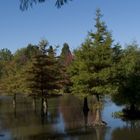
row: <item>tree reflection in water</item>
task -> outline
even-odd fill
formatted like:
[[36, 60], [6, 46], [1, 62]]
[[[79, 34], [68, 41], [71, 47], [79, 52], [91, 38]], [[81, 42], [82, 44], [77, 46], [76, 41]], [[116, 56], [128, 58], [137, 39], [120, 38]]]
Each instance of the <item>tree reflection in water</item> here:
[[61, 111], [63, 119], [65, 126], [65, 131], [76, 129], [82, 127], [83, 121], [82, 103], [81, 102], [78, 98], [68, 95], [69, 96], [65, 96], [62, 98], [61, 99], [59, 107], [60, 113]]
[[87, 98], [84, 98], [84, 103], [81, 102], [83, 101], [75, 97], [71, 96], [65, 96], [65, 97], [61, 99], [60, 106], [60, 112], [62, 113], [65, 126], [65, 131], [67, 135], [73, 134], [74, 135], [79, 139], [85, 140], [86, 139], [93, 140], [91, 139], [98, 140], [104, 140], [106, 129], [106, 127], [100, 126], [93, 126], [93, 123], [98, 120], [101, 121], [102, 121], [101, 112], [100, 108], [95, 108], [96, 106], [95, 104], [94, 109], [90, 110], [89, 109], [87, 101]]

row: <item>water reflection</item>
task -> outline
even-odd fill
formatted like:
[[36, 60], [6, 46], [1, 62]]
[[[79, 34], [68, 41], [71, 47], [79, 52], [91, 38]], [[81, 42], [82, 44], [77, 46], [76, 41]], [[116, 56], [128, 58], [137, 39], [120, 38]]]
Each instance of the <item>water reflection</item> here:
[[[84, 98], [84, 103], [80, 100], [75, 97], [69, 96], [69, 98], [66, 97], [65, 100], [62, 101], [60, 105], [60, 108], [63, 115], [63, 117], [65, 124], [65, 132], [68, 134], [72, 133], [78, 136], [78, 139], [89, 139], [100, 140], [104, 140], [106, 127], [102, 127], [96, 126], [98, 127], [93, 127], [94, 122], [98, 116], [99, 119], [101, 119], [101, 116], [99, 116], [100, 108], [96, 109], [96, 106], [91, 105], [89, 106], [92, 106], [92, 110], [89, 110], [89, 108], [87, 102], [87, 98]], [[68, 108], [64, 108], [64, 106], [69, 106]]]
[[[16, 105], [13, 106], [13, 102], [12, 97], [6, 97], [0, 98], [0, 139], [7, 140], [48, 140], [46, 139], [68, 140], [72, 139], [77, 140], [120, 140], [126, 138], [127, 140], [134, 139], [138, 139], [140, 136], [140, 122], [136, 121], [137, 122], [124, 122], [124, 121], [112, 118], [111, 114], [114, 109], [118, 109], [113, 103], [107, 102], [104, 104], [104, 108], [100, 109], [96, 107], [90, 101], [90, 99], [83, 99], [79, 99], [76, 97], [67, 95], [69, 96], [65, 96], [57, 98], [52, 98], [48, 99], [48, 108], [46, 113], [41, 108], [41, 101], [36, 99], [35, 104], [32, 98], [17, 97]], [[98, 120], [96, 119], [102, 120], [102, 119], [109, 123], [107, 127], [101, 126], [93, 126], [94, 122]]]

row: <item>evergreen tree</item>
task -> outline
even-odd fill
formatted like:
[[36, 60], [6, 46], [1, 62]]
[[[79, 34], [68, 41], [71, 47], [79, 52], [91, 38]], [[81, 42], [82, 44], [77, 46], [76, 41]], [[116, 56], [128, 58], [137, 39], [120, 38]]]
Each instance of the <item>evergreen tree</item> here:
[[60, 60], [61, 62], [59, 63], [63, 63], [61, 64], [67, 66], [70, 65], [73, 59], [73, 57], [68, 44], [66, 43], [64, 43], [63, 46], [62, 51], [60, 56]]
[[72, 54], [69, 48], [69, 45], [66, 43], [64, 43], [63, 46], [60, 57], [59, 56], [60, 69], [61, 83], [63, 91], [63, 92], [67, 93], [70, 92], [70, 88], [71, 84], [70, 79], [70, 75], [68, 74], [68, 70], [66, 69], [68, 69], [70, 64], [72, 63], [73, 59], [73, 58]]
[[27, 72], [27, 83], [28, 87], [32, 93], [41, 97], [42, 99], [42, 108], [41, 106], [42, 112], [43, 112], [47, 110], [47, 96], [53, 91], [58, 88], [58, 77], [57, 73], [58, 69], [56, 68], [57, 66], [57, 62], [55, 56], [55, 52], [52, 47], [49, 47], [48, 49], [48, 42], [45, 40], [43, 40], [39, 43], [38, 48], [39, 50], [37, 55], [33, 57], [32, 64], [28, 71]]
[[51, 63], [50, 69], [51, 71], [51, 78], [52, 78], [50, 83], [52, 90], [50, 90], [50, 93], [56, 93], [56, 91], [59, 92], [57, 90], [61, 88], [61, 81], [60, 83], [61, 79], [60, 70], [61, 70], [61, 66], [60, 66], [58, 57], [56, 55], [56, 49], [54, 49], [51, 45], [48, 50], [48, 59]]
[[74, 52], [74, 62], [73, 62], [70, 70], [72, 83], [73, 83], [72, 91], [77, 94], [81, 94], [86, 95], [92, 94], [96, 95], [98, 100], [99, 100], [99, 96], [102, 95], [109, 93], [113, 91], [113, 89], [110, 82], [111, 75], [110, 70], [111, 72], [112, 60], [112, 47], [111, 49], [112, 42], [112, 38], [110, 33], [107, 29], [106, 24], [100, 20], [102, 16], [100, 11], [99, 8], [96, 12], [96, 20], [95, 18], [96, 23], [95, 25], [96, 31], [94, 32], [90, 31], [87, 40], [83, 43], [81, 47]]

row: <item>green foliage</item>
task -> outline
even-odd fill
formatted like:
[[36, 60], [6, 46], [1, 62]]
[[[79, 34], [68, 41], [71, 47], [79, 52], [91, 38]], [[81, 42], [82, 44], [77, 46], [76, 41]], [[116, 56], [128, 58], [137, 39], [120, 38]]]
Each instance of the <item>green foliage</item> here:
[[122, 111], [118, 111], [113, 113], [113, 117], [118, 118], [123, 118], [124, 114]]
[[116, 78], [118, 82], [116, 83], [118, 87], [118, 92], [112, 96], [113, 100], [118, 104], [129, 105], [139, 105], [140, 103], [140, 50], [137, 46], [136, 44], [130, 44], [132, 45], [128, 45], [123, 51], [123, 55], [117, 66], [117, 78]]
[[26, 93], [26, 92], [23, 80], [24, 80], [23, 70], [25, 69], [19, 70], [15, 62], [13, 61], [12, 61], [7, 64], [9, 65], [6, 65], [5, 69], [5, 73], [1, 79], [1, 88], [4, 93], [12, 94], [19, 93]]
[[27, 72], [27, 83], [28, 87], [33, 94], [37, 94], [41, 96], [45, 96], [49, 94], [52, 90], [53, 91], [58, 88], [58, 75], [59, 71], [57, 66], [57, 60], [55, 56], [55, 52], [51, 45], [48, 49], [48, 42], [46, 40], [42, 40], [39, 44], [39, 48], [38, 46], [39, 51], [37, 55], [34, 56], [32, 60], [31, 66]]
[[[36, 46], [30, 44], [30, 45], [26, 46], [28, 47], [22, 48], [16, 51], [14, 55], [12, 55], [12, 59], [8, 59], [8, 61], [4, 59], [1, 60], [1, 63], [3, 63], [3, 72], [0, 81], [1, 81], [0, 85], [1, 89], [1, 92], [10, 94], [21, 93], [25, 94], [29, 92], [28, 91], [26, 87], [25, 76], [25, 72], [27, 68], [30, 63], [32, 57], [37, 51], [37, 50]], [[11, 53], [7, 53], [10, 55], [11, 57]], [[8, 50], [7, 52], [9, 52]]]
[[[21, 94], [19, 93], [28, 94], [36, 94], [40, 95], [42, 94], [44, 96], [54, 92], [55, 91], [61, 87], [62, 87], [62, 84], [60, 79], [62, 79], [60, 69], [59, 61], [57, 57], [56, 56], [55, 50], [52, 46], [48, 47], [48, 43], [46, 40], [42, 40], [39, 44], [40, 45], [34, 45], [30, 44], [26, 47], [18, 50], [12, 55], [7, 50], [9, 49], [2, 50], [1, 53], [1, 58], [0, 63], [1, 69], [0, 86], [0, 90], [2, 93], [15, 94]], [[12, 59], [8, 59], [8, 56], [12, 56]]]
[[13, 56], [10, 50], [6, 48], [2, 49], [0, 51], [0, 78], [2, 78], [2, 77], [5, 73], [5, 67], [9, 62], [10, 61], [12, 60]]
[[10, 61], [12, 59], [12, 55], [11, 51], [6, 48], [2, 49], [0, 51], [0, 60], [3, 61]]
[[20, 66], [25, 64], [32, 59], [32, 57], [38, 53], [38, 47], [36, 45], [28, 44], [28, 46], [20, 49], [16, 51], [14, 55], [14, 59], [19, 66], [20, 64]]
[[111, 46], [112, 44], [112, 40], [110, 32], [108, 31], [106, 26], [104, 22], [101, 21], [101, 14], [99, 8], [96, 12], [96, 25], [95, 23], [96, 31], [94, 32], [90, 32], [88, 36], [88, 38], [82, 45], [79, 49], [75, 50], [74, 55], [74, 61], [71, 66], [70, 70], [71, 78], [73, 84], [72, 91], [77, 94], [90, 94], [103, 95], [112, 92], [112, 87], [110, 84], [111, 72], [110, 74], [112, 63], [112, 50]]

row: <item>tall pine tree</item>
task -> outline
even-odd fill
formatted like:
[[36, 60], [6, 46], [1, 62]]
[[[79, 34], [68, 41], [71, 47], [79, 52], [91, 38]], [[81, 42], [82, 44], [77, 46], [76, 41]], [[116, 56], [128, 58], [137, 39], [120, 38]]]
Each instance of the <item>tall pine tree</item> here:
[[110, 82], [111, 75], [110, 71], [112, 63], [112, 47], [111, 49], [112, 42], [112, 38], [110, 33], [107, 29], [106, 25], [105, 24], [101, 19], [102, 16], [100, 11], [99, 8], [96, 12], [96, 20], [95, 18], [96, 23], [95, 25], [96, 31], [94, 32], [90, 31], [87, 40], [83, 43], [81, 47], [75, 51], [74, 56], [74, 61], [72, 64], [70, 71], [71, 75], [71, 79], [73, 83], [73, 86], [72, 91], [77, 94], [87, 95], [92, 94], [96, 95], [96, 96], [99, 102], [99, 100], [100, 96], [108, 93], [112, 92], [112, 86]]

